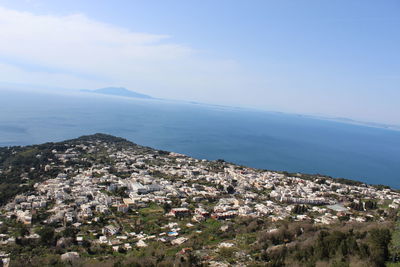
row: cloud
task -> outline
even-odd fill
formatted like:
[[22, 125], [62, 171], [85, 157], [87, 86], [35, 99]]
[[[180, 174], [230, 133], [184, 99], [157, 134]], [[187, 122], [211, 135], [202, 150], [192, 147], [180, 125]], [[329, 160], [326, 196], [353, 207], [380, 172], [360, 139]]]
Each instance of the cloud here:
[[[205, 96], [215, 92], [216, 88], [239, 88], [241, 69], [237, 61], [207, 58], [199, 51], [191, 47], [173, 42], [171, 36], [164, 34], [154, 34], [133, 32], [128, 29], [107, 24], [93, 20], [82, 14], [74, 14], [65, 16], [43, 15], [37, 15], [27, 12], [22, 12], [0, 7], [0, 41], [0, 60], [1, 64], [0, 80], [10, 82], [22, 82], [27, 83], [40, 82], [48, 85], [79, 88], [86, 87], [96, 87], [100, 85], [120, 85], [162, 97], [171, 97], [175, 98], [205, 100]], [[237, 77], [237, 81], [232, 81], [232, 77]]]

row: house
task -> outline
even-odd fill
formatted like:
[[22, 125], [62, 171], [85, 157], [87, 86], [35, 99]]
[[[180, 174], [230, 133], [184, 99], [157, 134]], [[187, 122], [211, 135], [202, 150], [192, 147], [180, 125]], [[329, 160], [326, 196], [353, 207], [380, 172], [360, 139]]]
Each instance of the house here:
[[23, 223], [23, 224], [30, 225], [32, 220], [32, 216], [30, 212], [28, 211], [24, 211], [18, 210], [16, 214], [17, 218], [17, 220]]
[[195, 209], [195, 213], [201, 216], [205, 217], [209, 217], [210, 215], [210, 213], [203, 208], [200, 207]]
[[148, 246], [143, 240], [139, 240], [136, 244], [137, 247], [147, 247]]
[[61, 260], [64, 262], [69, 262], [71, 263], [77, 260], [78, 258], [79, 260], [79, 254], [76, 252], [68, 252], [61, 255]]
[[139, 194], [147, 194], [148, 192], [148, 188], [144, 186], [140, 183], [134, 182], [130, 182], [129, 184], [128, 182], [128, 187], [131, 191], [136, 193]]
[[120, 212], [124, 213], [128, 212], [129, 208], [129, 206], [125, 204], [121, 204], [117, 206], [117, 211]]
[[174, 245], [180, 245], [187, 241], [188, 239], [189, 238], [181, 237], [176, 239], [175, 239], [171, 241], [171, 244]]
[[123, 200], [124, 204], [129, 206], [130, 207], [135, 207], [136, 203], [136, 201], [134, 199], [130, 198], [123, 198]]
[[118, 233], [119, 231], [120, 230], [116, 227], [112, 225], [107, 225], [109, 226], [105, 226], [102, 230], [102, 233], [105, 235], [114, 235]]
[[190, 210], [187, 208], [175, 208], [171, 209], [170, 213], [176, 217], [182, 217], [190, 215]]
[[222, 220], [233, 218], [236, 216], [237, 216], [237, 212], [233, 211], [228, 211], [224, 212], [220, 212], [214, 213], [210, 216], [215, 219]]
[[77, 236], [76, 239], [76, 243], [77, 241], [78, 245], [82, 245], [83, 241], [83, 236]]
[[147, 188], [148, 192], [152, 193], [151, 192], [161, 191], [162, 189], [162, 187], [156, 184], [149, 184], [151, 185], [147, 185]]
[[104, 213], [108, 213], [109, 211], [108, 207], [105, 205], [97, 205], [99, 206], [95, 206], [97, 207], [95, 208], [97, 212]]

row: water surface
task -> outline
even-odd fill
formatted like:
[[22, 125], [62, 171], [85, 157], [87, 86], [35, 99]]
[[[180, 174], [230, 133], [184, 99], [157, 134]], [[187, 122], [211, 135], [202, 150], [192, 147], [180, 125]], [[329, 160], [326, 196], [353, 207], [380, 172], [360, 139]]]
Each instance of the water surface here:
[[295, 172], [316, 173], [359, 180], [374, 184], [386, 184], [400, 189], [400, 132], [396, 131], [315, 119], [301, 116], [259, 111], [156, 100], [140, 100], [80, 93], [59, 95], [53, 94], [20, 92], [0, 90], [0, 146], [36, 144], [51, 141], [59, 141], [97, 132], [106, 133], [126, 138], [136, 143], [161, 149], [183, 153], [197, 158], [214, 159], [221, 159], [258, 168]]

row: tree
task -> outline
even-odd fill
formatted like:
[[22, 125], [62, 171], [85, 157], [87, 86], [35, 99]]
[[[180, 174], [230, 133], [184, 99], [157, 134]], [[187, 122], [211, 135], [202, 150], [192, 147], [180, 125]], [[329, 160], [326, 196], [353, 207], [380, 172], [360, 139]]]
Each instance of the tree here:
[[76, 233], [77, 235], [78, 231], [76, 228], [69, 226], [67, 226], [63, 232], [62, 235], [65, 237], [70, 237], [74, 239], [76, 238]]
[[46, 226], [40, 229], [39, 229], [37, 233], [39, 234], [40, 238], [40, 242], [44, 245], [45, 245], [49, 246], [53, 244], [55, 240], [54, 241], [55, 234], [54, 229], [51, 227]]
[[303, 214], [307, 211], [307, 207], [304, 205], [300, 205], [296, 204], [293, 210], [293, 212], [296, 214]]
[[125, 198], [129, 197], [129, 195], [127, 193], [127, 187], [119, 187], [121, 188], [117, 188], [115, 192], [115, 196], [116, 195], [120, 197]]
[[172, 208], [171, 205], [167, 202], [166, 201], [163, 205], [164, 212], [166, 213], [170, 212]]
[[8, 226], [4, 224], [0, 227], [0, 233], [2, 234], [6, 234], [8, 231]]
[[29, 231], [27, 227], [23, 224], [21, 224], [18, 228], [18, 232], [19, 236], [23, 237], [29, 234]]
[[233, 186], [231, 185], [229, 185], [226, 189], [227, 193], [230, 194], [236, 193], [235, 192], [235, 190]]
[[377, 228], [369, 231], [369, 236], [368, 240], [371, 258], [371, 259], [376, 265], [377, 266], [385, 266], [385, 262], [388, 258], [389, 254], [389, 251], [388, 246], [391, 240], [391, 235], [389, 230], [387, 229], [381, 229]]
[[367, 210], [376, 209], [377, 207], [377, 202], [375, 201], [367, 200], [365, 203], [365, 209]]

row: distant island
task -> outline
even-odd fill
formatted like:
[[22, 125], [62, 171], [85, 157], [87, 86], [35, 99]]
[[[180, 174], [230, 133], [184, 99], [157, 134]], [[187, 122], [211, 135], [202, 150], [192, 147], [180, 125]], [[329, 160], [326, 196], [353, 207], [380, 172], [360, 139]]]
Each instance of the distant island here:
[[143, 94], [132, 91], [122, 87], [105, 87], [107, 88], [102, 88], [93, 90], [89, 90], [85, 89], [80, 91], [83, 92], [100, 94], [118, 96], [134, 98], [150, 99], [154, 99], [154, 98], [148, 95]]

